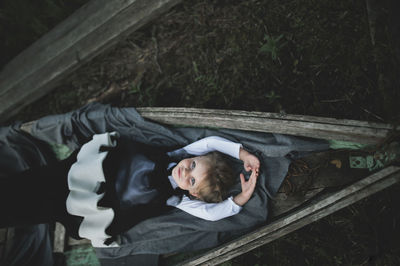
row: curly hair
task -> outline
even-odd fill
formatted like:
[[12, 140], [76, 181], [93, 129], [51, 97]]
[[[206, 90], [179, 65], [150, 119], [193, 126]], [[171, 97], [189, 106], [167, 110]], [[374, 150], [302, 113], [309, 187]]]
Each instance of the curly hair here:
[[228, 161], [221, 153], [217, 152], [212, 152], [203, 156], [206, 160], [208, 167], [206, 174], [206, 178], [202, 182], [197, 191], [197, 198], [203, 201], [210, 203], [215, 203], [223, 201], [228, 195], [230, 188], [234, 185], [236, 180], [234, 176], [232, 168]]

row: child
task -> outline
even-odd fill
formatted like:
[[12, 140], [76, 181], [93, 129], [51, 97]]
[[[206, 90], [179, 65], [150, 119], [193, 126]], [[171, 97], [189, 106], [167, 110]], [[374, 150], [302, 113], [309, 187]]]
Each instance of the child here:
[[[208, 220], [218, 220], [238, 213], [243, 205], [249, 200], [254, 190], [260, 165], [258, 158], [243, 149], [240, 144], [217, 137], [209, 137], [167, 154], [157, 149], [121, 138], [115, 132], [96, 135], [76, 153], [67, 159], [56, 164], [29, 170], [9, 178], [2, 179], [0, 196], [6, 218], [2, 219], [1, 226], [45, 222], [60, 220], [74, 237], [84, 237], [92, 240], [92, 244], [97, 247], [116, 246], [115, 237], [120, 233], [147, 218], [160, 214], [166, 210], [165, 206], [173, 206], [193, 215]], [[243, 161], [245, 170], [252, 171], [250, 179], [245, 182], [244, 175], [240, 175], [242, 192], [223, 201], [232, 182], [229, 168], [220, 155], [214, 153], [206, 154], [214, 151], [218, 151]], [[185, 158], [176, 163], [170, 161], [178, 158]], [[166, 167], [173, 169], [170, 176], [167, 172]]]

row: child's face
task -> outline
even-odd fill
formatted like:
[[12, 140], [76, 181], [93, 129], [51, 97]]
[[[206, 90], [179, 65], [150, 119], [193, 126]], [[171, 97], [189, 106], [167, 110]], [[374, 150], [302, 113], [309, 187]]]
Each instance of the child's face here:
[[197, 196], [196, 192], [201, 183], [207, 175], [208, 165], [207, 160], [201, 156], [185, 159], [181, 161], [173, 168], [172, 172], [172, 176], [180, 188], [184, 190], [188, 190], [191, 195]]

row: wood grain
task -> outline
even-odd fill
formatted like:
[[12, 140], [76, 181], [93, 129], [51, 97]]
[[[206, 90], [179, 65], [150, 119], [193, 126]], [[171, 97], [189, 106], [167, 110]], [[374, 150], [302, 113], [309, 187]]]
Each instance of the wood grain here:
[[180, 0], [92, 0], [74, 13], [69, 17], [15, 58], [0, 72], [0, 121], [4, 121], [16, 113], [22, 108], [46, 94], [54, 88], [60, 80], [83, 64], [110, 47], [162, 13], [182, 1]]
[[143, 108], [137, 108], [138, 112], [145, 118], [170, 125], [219, 128], [224, 128], [284, 134], [332, 140], [337, 140], [350, 141], [368, 144], [375, 144], [384, 139], [393, 127], [393, 126], [386, 124], [373, 123], [362, 121], [327, 118], [321, 117], [293, 115], [284, 115], [273, 113], [254, 112], [230, 110], [204, 109], [190, 108], [168, 108], [147, 107]]

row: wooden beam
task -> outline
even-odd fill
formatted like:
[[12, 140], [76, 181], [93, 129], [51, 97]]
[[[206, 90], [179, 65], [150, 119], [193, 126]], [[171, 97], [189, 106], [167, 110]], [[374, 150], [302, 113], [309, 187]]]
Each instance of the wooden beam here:
[[260, 228], [234, 241], [228, 243], [190, 260], [184, 262], [178, 265], [216, 265], [271, 242], [300, 228], [324, 217], [348, 206], [375, 193], [387, 188], [400, 181], [400, 167], [390, 166], [355, 183], [337, 192], [330, 195], [286, 216]]
[[81, 8], [11, 61], [0, 73], [0, 121], [5, 121], [25, 106], [46, 94], [56, 86], [57, 82], [64, 78], [70, 73], [84, 63], [88, 61], [159, 15], [182, 1], [180, 0], [92, 0]]
[[[136, 110], [145, 118], [161, 123], [177, 126], [207, 127], [214, 128], [223, 128], [264, 132], [293, 135], [331, 140], [338, 140], [349, 141], [366, 144], [375, 144], [383, 140], [394, 127], [390, 125], [363, 121], [296, 115], [283, 115], [274, 113], [228, 110], [164, 107], [143, 107]], [[21, 125], [21, 129], [29, 133], [31, 128], [35, 121], [31, 121]], [[400, 130], [399, 126], [396, 130]]]
[[341, 140], [369, 144], [375, 144], [384, 139], [393, 127], [386, 124], [374, 123], [362, 121], [340, 119], [295, 115], [283, 115], [274, 113], [254, 112], [226, 110], [187, 108], [162, 108], [146, 107], [137, 109], [142, 116], [148, 119], [167, 124], [188, 126], [225, 128], [276, 133], [317, 138], [331, 140]]

